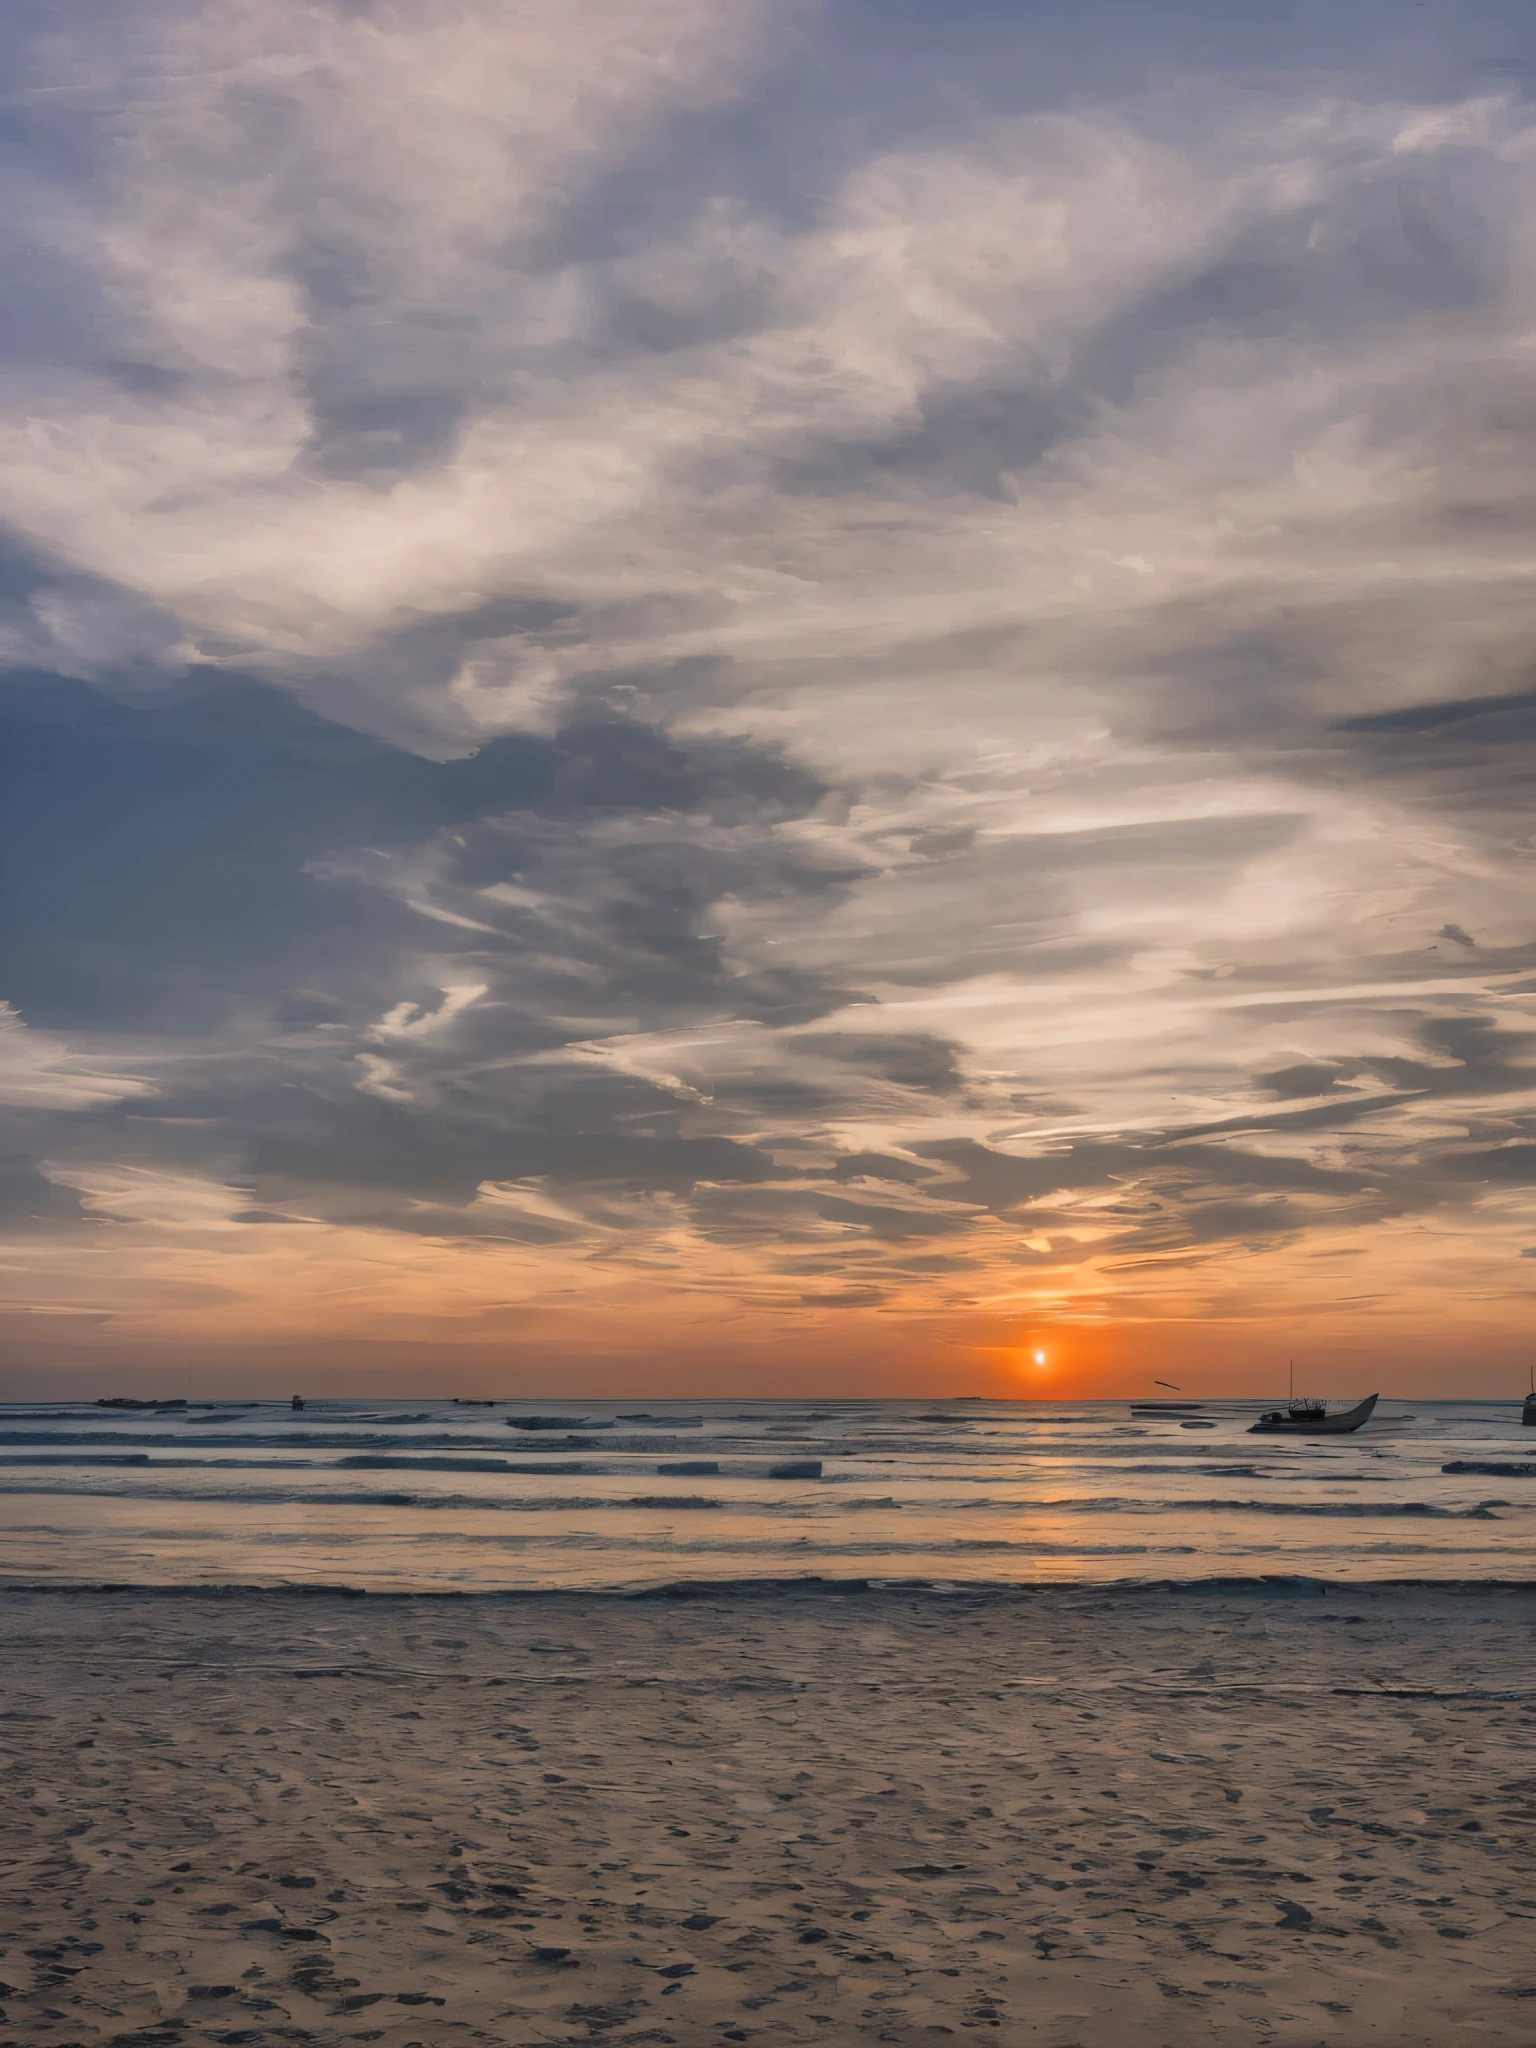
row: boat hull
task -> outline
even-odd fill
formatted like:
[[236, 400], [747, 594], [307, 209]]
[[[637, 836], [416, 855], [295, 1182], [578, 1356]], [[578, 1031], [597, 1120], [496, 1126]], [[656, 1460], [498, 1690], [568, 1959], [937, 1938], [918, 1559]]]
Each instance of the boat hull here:
[[1328, 1435], [1352, 1433], [1368, 1421], [1380, 1396], [1373, 1394], [1353, 1408], [1332, 1415], [1312, 1416], [1296, 1416], [1281, 1414], [1264, 1417], [1250, 1428], [1249, 1433], [1272, 1434]]
[[1522, 1412], [1522, 1426], [1536, 1427], [1536, 1396], [1529, 1396], [1524, 1402]]

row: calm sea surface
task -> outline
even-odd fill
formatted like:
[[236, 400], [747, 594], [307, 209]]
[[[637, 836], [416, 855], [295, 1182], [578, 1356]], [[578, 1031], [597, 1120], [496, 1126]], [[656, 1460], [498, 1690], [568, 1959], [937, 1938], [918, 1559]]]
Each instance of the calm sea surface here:
[[[1359, 1578], [1527, 1578], [1536, 1528], [1536, 1430], [1521, 1430], [1519, 1402], [1384, 1402], [1359, 1435], [1321, 1440], [1251, 1437], [1259, 1402], [1210, 1402], [1184, 1416], [1137, 1416], [1123, 1401], [1059, 1405], [981, 1402], [457, 1403], [312, 1400], [301, 1414], [281, 1403], [189, 1403], [141, 1411], [82, 1404], [0, 1406], [0, 1578], [13, 1583], [326, 1584], [381, 1590], [640, 1588], [680, 1581], [819, 1577], [943, 1582], [1155, 1579], [1280, 1574]], [[1447, 1463], [1523, 1461], [1528, 1473], [1443, 1472]], [[819, 1460], [821, 1476], [773, 1476], [775, 1465]]]

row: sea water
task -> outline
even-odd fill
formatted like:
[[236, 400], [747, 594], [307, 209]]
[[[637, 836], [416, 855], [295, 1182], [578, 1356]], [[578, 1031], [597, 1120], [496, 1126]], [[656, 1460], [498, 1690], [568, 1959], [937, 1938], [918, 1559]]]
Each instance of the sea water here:
[[[820, 1578], [941, 1583], [1099, 1581], [1295, 1575], [1363, 1579], [1525, 1579], [1536, 1525], [1536, 1431], [1521, 1431], [1519, 1402], [1384, 1401], [1357, 1435], [1315, 1439], [1248, 1434], [1264, 1403], [1214, 1400], [1182, 1414], [1137, 1415], [1125, 1402], [868, 1401], [528, 1402], [315, 1400], [299, 1411], [282, 1402], [192, 1402], [149, 1410], [67, 1403], [0, 1404], [0, 1577], [9, 1583], [342, 1585], [379, 1592], [644, 1588], [685, 1582]], [[1445, 1472], [1455, 1464], [1528, 1464], [1527, 1473]], [[818, 1462], [819, 1477], [774, 1476], [777, 1465]]]

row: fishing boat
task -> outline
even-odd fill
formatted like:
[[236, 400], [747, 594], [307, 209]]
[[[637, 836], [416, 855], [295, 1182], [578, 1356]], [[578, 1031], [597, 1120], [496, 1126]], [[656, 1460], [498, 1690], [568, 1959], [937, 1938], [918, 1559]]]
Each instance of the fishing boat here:
[[1251, 1427], [1248, 1433], [1289, 1433], [1315, 1435], [1353, 1433], [1370, 1418], [1380, 1396], [1374, 1393], [1353, 1407], [1330, 1414], [1326, 1402], [1304, 1399], [1291, 1401], [1285, 1410], [1268, 1411]]
[[1536, 1390], [1524, 1399], [1521, 1418], [1523, 1426], [1536, 1427]]

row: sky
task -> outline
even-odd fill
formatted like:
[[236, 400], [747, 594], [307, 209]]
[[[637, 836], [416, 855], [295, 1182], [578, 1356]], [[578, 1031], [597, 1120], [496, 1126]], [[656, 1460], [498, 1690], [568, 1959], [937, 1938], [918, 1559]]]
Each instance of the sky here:
[[1536, 14], [1517, 4], [1060, 0], [18, 0], [0, 26], [0, 1184], [0, 1391], [1086, 1395], [1284, 1391], [1288, 1359], [1316, 1392], [1521, 1393], [1536, 1355], [1536, 496]]

